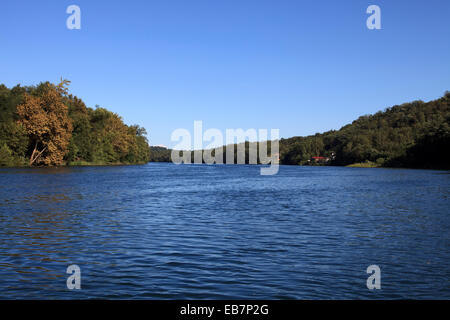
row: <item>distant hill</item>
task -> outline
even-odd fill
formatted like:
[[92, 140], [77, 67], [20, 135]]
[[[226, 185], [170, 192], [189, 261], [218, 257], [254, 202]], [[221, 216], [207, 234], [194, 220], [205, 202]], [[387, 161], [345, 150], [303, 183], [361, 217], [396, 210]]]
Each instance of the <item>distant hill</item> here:
[[363, 116], [337, 131], [331, 131], [306, 137], [296, 137], [280, 140], [281, 164], [305, 164], [314, 156], [330, 157], [332, 151], [336, 154], [335, 159], [330, 163], [336, 165], [347, 165], [358, 163], [371, 162], [379, 166], [396, 167], [431, 168], [450, 168], [449, 156], [450, 144], [450, 93], [446, 92], [442, 98], [428, 102], [418, 101], [397, 105], [372, 115]]
[[[450, 92], [446, 92], [442, 98], [428, 102], [418, 101], [397, 105], [372, 115], [366, 115], [339, 129], [304, 137], [294, 137], [280, 140], [280, 163], [288, 165], [319, 165], [323, 164], [344, 166], [349, 165], [371, 167], [398, 167], [421, 168], [450, 169]], [[170, 161], [170, 150], [151, 147], [150, 161]]]

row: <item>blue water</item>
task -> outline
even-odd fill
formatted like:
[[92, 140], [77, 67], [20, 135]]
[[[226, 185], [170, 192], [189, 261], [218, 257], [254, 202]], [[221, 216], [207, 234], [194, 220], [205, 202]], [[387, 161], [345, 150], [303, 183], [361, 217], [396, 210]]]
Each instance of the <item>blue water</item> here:
[[[203, 299], [235, 298], [250, 299], [348, 299], [450, 298], [450, 174], [443, 171], [281, 166], [278, 175], [261, 177], [258, 166], [233, 165], [227, 166], [152, 164], [142, 166], [84, 167], [49, 169], [0, 169], [0, 298], [20, 298], [43, 299], [64, 298]], [[66, 286], [66, 268], [75, 263], [81, 268], [81, 290], [69, 290]], [[368, 266], [374, 264], [381, 268], [381, 290], [369, 290], [366, 285]]]

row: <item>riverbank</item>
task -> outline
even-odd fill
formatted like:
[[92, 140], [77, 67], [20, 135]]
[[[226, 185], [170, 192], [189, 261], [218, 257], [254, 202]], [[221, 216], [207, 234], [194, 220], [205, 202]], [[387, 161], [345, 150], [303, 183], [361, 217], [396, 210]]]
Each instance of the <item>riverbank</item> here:
[[366, 168], [381, 168], [381, 166], [374, 162], [368, 161], [364, 162], [356, 163], [349, 165], [345, 166], [347, 167]]
[[124, 162], [118, 162], [110, 163], [102, 161], [91, 162], [81, 161], [76, 161], [72, 162], [69, 162], [64, 165], [69, 167], [76, 166], [116, 166], [135, 165], [142, 165], [147, 163], [149, 162], [138, 162], [134, 163]]
[[22, 165], [18, 164], [12, 165], [0, 166], [0, 168], [46, 168], [67, 167], [82, 167], [87, 166], [85, 167], [92, 166], [124, 166], [143, 165], [149, 162], [145, 162], [130, 163], [126, 162], [117, 162], [111, 163], [100, 161], [92, 162], [80, 161], [76, 161], [74, 162], [69, 162], [64, 164], [60, 166], [38, 166]]

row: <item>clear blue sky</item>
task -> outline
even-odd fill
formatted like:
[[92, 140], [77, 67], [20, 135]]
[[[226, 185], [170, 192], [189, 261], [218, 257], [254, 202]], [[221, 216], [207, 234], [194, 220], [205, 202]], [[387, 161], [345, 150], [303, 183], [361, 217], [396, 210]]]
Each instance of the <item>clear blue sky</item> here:
[[[441, 96], [450, 86], [450, 0], [407, 1], [401, 0], [379, 1], [222, 0], [98, 1], [87, 0], [23, 1], [2, 0], [0, 6], [0, 82], [8, 86], [37, 84], [41, 81], [57, 82], [61, 76], [72, 81], [71, 92], [80, 97], [91, 107], [98, 104], [120, 114], [128, 124], [139, 124], [147, 128], [151, 145], [175, 145], [170, 140], [171, 131], [178, 128], [193, 129], [193, 120], [202, 120], [204, 128], [279, 128], [282, 137], [313, 134], [331, 129], [337, 129], [361, 115], [375, 112], [396, 104], [418, 99], [427, 101]], [[367, 30], [366, 25], [366, 9], [371, 3], [381, 7], [382, 30]], [[81, 30], [67, 30], [66, 25], [66, 7], [76, 3], [81, 9]]]

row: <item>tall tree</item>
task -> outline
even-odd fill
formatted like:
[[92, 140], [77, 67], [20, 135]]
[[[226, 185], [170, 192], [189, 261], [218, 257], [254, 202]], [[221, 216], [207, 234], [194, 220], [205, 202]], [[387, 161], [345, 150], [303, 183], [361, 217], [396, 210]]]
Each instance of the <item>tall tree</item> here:
[[63, 80], [56, 86], [49, 83], [44, 84], [42, 90], [38, 90], [36, 95], [26, 93], [24, 97], [24, 103], [17, 106], [17, 113], [19, 117], [18, 123], [24, 127], [29, 137], [32, 149], [29, 164], [60, 165], [63, 163], [63, 157], [67, 153], [72, 131], [72, 125], [71, 120], [68, 115], [68, 108], [63, 102], [62, 98], [67, 92], [68, 80]]

